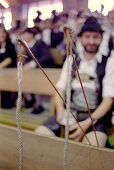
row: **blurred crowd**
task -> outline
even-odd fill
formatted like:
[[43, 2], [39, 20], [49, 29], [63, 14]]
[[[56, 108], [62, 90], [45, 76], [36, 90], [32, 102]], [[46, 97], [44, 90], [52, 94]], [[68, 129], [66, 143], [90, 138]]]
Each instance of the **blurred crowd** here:
[[[34, 55], [41, 65], [42, 67], [47, 68], [62, 68], [66, 55], [66, 41], [63, 30], [64, 26], [66, 25], [72, 28], [73, 33], [75, 40], [76, 53], [83, 51], [83, 47], [78, 36], [77, 37], [86, 19], [91, 16], [95, 17], [101, 25], [103, 30], [104, 30], [103, 37], [102, 41], [100, 45], [99, 50], [102, 54], [106, 56], [110, 56], [111, 52], [114, 48], [114, 10], [108, 12], [108, 16], [103, 16], [102, 14], [97, 12], [91, 13], [92, 12], [83, 11], [75, 12], [77, 11], [72, 11], [68, 13], [59, 13], [58, 14], [56, 10], [52, 10], [52, 17], [45, 20], [41, 20], [41, 12], [37, 10], [37, 17], [33, 20], [34, 24], [33, 28], [29, 28], [20, 20], [15, 21], [15, 27], [8, 31], [7, 32], [2, 22], [0, 25], [0, 68], [12, 67], [16, 67], [17, 63], [17, 55], [19, 50], [17, 40], [18, 36], [25, 40], [28, 46], [31, 50]], [[28, 108], [33, 107], [32, 113], [36, 114], [41, 113], [44, 109], [42, 105], [42, 96], [38, 95], [27, 94], [23, 94], [24, 102], [24, 107]], [[9, 108], [15, 106], [17, 94], [16, 93], [2, 92], [2, 108]], [[33, 69], [37, 67], [36, 63], [32, 59], [26, 51], [22, 51], [27, 55], [27, 59], [25, 59], [23, 68], [26, 70], [29, 69]]]

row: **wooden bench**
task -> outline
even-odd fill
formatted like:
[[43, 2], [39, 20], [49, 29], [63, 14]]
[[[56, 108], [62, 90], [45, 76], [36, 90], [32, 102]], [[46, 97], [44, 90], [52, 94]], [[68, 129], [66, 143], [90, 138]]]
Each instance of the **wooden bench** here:
[[[64, 139], [59, 138], [55, 137], [50, 137], [38, 134], [33, 133], [35, 132], [23, 130], [23, 170], [63, 170], [63, 159], [64, 143]], [[67, 170], [97, 170], [113, 170], [114, 166], [114, 150], [103, 148], [99, 148], [71, 141], [69, 141], [68, 144]], [[0, 169], [9, 170], [18, 170], [19, 168], [19, 159], [18, 142], [18, 138], [17, 129], [12, 127], [9, 127], [5, 125], [0, 125]]]
[[[32, 69], [34, 70], [23, 71], [23, 92], [26, 92], [36, 94], [52, 95], [56, 92], [55, 91], [45, 76], [40, 69]], [[18, 91], [17, 74], [17, 70], [15, 69], [1, 69], [0, 72], [0, 91], [13, 91], [17, 92]], [[47, 74], [53, 83], [55, 85], [59, 77], [61, 69], [44, 69]]]
[[[23, 92], [25, 92], [35, 94], [39, 94], [52, 96], [50, 112], [53, 112], [53, 95], [55, 94], [55, 90], [54, 89], [49, 82], [45, 76], [40, 69], [32, 69], [34, 70], [23, 71], [23, 82], [22, 80]], [[17, 73], [17, 69], [1, 69], [0, 72], [0, 91], [11, 91], [18, 92], [18, 82]], [[31, 129], [32, 130], [36, 127], [37, 123], [37, 117], [28, 115], [22, 116], [24, 115], [21, 115], [22, 125], [23, 128]], [[6, 113], [2, 113], [4, 112], [2, 110], [0, 114], [0, 122], [3, 123], [12, 125], [16, 125], [15, 114], [14, 112], [14, 115], [10, 109], [10, 114]], [[59, 77], [61, 69], [44, 69], [47, 74], [55, 86], [55, 84]], [[41, 119], [40, 123], [46, 119], [42, 118]], [[13, 116], [11, 115], [13, 114]]]

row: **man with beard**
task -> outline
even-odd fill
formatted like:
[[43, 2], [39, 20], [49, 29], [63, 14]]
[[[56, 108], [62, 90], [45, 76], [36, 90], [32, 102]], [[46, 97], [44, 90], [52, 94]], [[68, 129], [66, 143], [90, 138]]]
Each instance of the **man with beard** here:
[[[107, 131], [111, 125], [111, 112], [109, 112], [112, 107], [114, 94], [113, 94], [106, 89], [106, 81], [102, 81], [107, 71], [106, 67], [108, 59], [108, 57], [102, 55], [98, 50], [102, 40], [102, 35], [103, 31], [101, 27], [97, 21], [95, 17], [89, 17], [84, 24], [81, 31], [78, 35], [83, 46], [83, 51], [77, 54], [76, 54], [75, 58], [85, 92], [88, 103], [92, 116], [93, 121], [96, 131], [96, 133], [100, 147], [104, 147], [106, 143], [107, 139]], [[74, 65], [72, 58], [71, 59], [71, 77], [72, 75], [71, 84], [71, 108], [70, 108], [73, 113], [77, 118], [83, 130], [86, 134], [88, 138], [92, 145], [97, 145], [94, 132], [93, 133], [92, 123], [88, 113], [88, 111], [82, 91], [78, 77]], [[56, 116], [51, 117], [51, 118], [36, 130], [36, 132], [44, 133], [46, 134], [59, 136], [60, 134], [61, 125], [65, 125], [66, 119], [66, 113], [65, 115], [66, 110], [62, 101], [57, 94], [55, 97], [56, 109]], [[69, 127], [70, 125], [70, 131], [76, 130], [73, 134], [69, 135], [69, 137], [75, 139], [75, 141], [81, 141], [84, 143], [88, 143], [84, 134], [79, 126], [72, 117], [70, 114]], [[64, 97], [66, 93], [67, 79], [67, 61], [65, 61], [62, 70], [60, 77], [56, 85], [60, 94]]]

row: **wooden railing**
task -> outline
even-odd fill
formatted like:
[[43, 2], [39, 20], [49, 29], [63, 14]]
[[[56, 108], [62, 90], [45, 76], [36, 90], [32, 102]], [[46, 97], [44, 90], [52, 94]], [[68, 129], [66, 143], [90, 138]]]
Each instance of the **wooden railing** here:
[[[24, 71], [23, 72], [23, 92], [27, 92], [35, 94], [37, 93], [39, 94], [52, 95], [56, 92], [55, 91], [48, 81], [45, 76], [42, 72], [41, 70], [37, 69], [30, 69], [32, 70]], [[18, 91], [17, 78], [17, 69], [1, 69], [0, 72], [0, 91]], [[57, 84], [56, 83], [59, 77], [61, 69], [44, 69], [47, 74], [53, 83], [53, 84]]]
[[[23, 71], [23, 80], [22, 84], [23, 88], [23, 92], [31, 93], [36, 94], [40, 94], [53, 96], [55, 94], [55, 90], [54, 89], [49, 82], [45, 76], [42, 72], [41, 70], [37, 69], [31, 69], [33, 70]], [[18, 82], [17, 73], [17, 69], [1, 69], [0, 72], [0, 91], [8, 91], [17, 92], [18, 90]], [[46, 73], [53, 83], [55, 85], [59, 77], [61, 69], [44, 69]]]

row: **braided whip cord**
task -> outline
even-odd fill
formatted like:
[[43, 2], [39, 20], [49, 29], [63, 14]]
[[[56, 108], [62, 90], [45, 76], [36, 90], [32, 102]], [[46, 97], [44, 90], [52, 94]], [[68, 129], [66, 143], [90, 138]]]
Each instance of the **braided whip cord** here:
[[18, 67], [17, 65], [18, 69], [18, 98], [17, 102], [16, 115], [16, 119], [17, 123], [18, 133], [19, 147], [19, 170], [22, 170], [23, 168], [23, 147], [22, 132], [20, 120], [20, 111], [21, 107], [22, 93], [22, 62], [20, 61], [18, 61]]
[[66, 115], [67, 113], [66, 120], [65, 133], [65, 137], [64, 152], [64, 157], [63, 164], [64, 170], [68, 169], [67, 168], [67, 154], [68, 146], [69, 132], [69, 121], [70, 107], [71, 92], [71, 71], [70, 58], [68, 54], [68, 45], [67, 48], [67, 76], [68, 74], [67, 79], [67, 95], [66, 93], [67, 98], [67, 102], [66, 107], [67, 112]]

